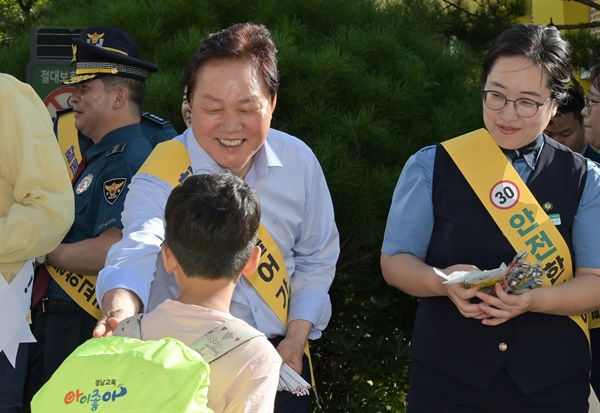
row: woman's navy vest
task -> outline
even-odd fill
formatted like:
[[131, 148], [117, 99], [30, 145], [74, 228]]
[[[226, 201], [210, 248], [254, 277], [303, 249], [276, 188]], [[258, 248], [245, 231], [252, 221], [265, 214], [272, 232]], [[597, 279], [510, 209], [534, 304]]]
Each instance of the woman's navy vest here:
[[[501, 368], [505, 367], [524, 393], [528, 394], [584, 373], [590, 369], [589, 345], [584, 334], [574, 321], [567, 317], [528, 312], [497, 326], [483, 326], [480, 320], [463, 317], [448, 297], [433, 297], [420, 300], [410, 353], [414, 359], [463, 383], [484, 389], [488, 387]], [[433, 200], [435, 221], [426, 259], [426, 263], [439, 269], [458, 264], [472, 264], [481, 269], [493, 269], [512, 260], [516, 252], [497, 226], [444, 148], [437, 144], [433, 177]], [[563, 146], [547, 139], [539, 156], [536, 167], [526, 184], [540, 204], [553, 205], [548, 214], [560, 214], [561, 223], [556, 227], [565, 239], [573, 257], [572, 226], [587, 177], [586, 162], [584, 158], [569, 151]]]

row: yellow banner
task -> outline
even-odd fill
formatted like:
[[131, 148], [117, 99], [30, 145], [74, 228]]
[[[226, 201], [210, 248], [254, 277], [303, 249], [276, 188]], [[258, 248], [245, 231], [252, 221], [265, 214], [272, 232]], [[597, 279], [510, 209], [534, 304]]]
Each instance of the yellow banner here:
[[[542, 268], [548, 272], [548, 277], [544, 279], [544, 286], [565, 282], [573, 277], [573, 269], [571, 255], [565, 240], [550, 219], [486, 129], [480, 129], [442, 143], [493, 219], [514, 248], [516, 252], [528, 250], [527, 260], [533, 263], [540, 262]], [[570, 316], [580, 327], [589, 339], [588, 315]]]
[[93, 276], [83, 275], [64, 270], [54, 266], [46, 265], [46, 268], [51, 276], [59, 285], [76, 303], [93, 317], [99, 319], [102, 315], [101, 311], [98, 304], [95, 293], [95, 285], [97, 280], [97, 276]]
[[80, 162], [81, 162], [82, 156], [79, 145], [78, 136], [78, 131], [75, 127], [75, 113], [71, 111], [59, 116], [57, 120], [57, 129], [58, 143], [64, 158], [71, 181], [72, 180]]

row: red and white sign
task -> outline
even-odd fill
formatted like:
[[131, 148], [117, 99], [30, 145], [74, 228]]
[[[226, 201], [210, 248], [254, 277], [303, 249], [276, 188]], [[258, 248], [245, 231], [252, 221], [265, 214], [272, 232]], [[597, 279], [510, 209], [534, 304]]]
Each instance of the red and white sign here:
[[54, 119], [58, 110], [66, 109], [73, 106], [70, 103], [71, 95], [76, 91], [75, 87], [67, 87], [58, 88], [51, 92], [44, 100], [44, 102], [52, 118]]
[[495, 184], [492, 188], [489, 195], [491, 203], [498, 209], [510, 209], [519, 201], [520, 197], [520, 193], [519, 189], [517, 185], [511, 181], [504, 180]]

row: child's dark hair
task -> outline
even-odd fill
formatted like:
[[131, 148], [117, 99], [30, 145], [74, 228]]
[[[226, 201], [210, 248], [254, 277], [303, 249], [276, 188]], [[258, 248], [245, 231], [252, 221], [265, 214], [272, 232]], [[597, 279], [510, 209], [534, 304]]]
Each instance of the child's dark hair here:
[[187, 276], [211, 279], [228, 278], [233, 279], [238, 276], [250, 257], [257, 240], [257, 232], [260, 221], [260, 205], [257, 197], [242, 179], [228, 172], [204, 175], [193, 175], [173, 190], [167, 202], [165, 212], [166, 230], [165, 241]]

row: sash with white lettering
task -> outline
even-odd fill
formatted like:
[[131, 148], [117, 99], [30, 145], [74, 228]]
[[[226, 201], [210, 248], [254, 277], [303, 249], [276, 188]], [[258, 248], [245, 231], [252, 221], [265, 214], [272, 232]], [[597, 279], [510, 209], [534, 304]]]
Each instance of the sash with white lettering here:
[[[258, 244], [261, 248], [261, 259], [257, 270], [252, 274], [246, 277], [253, 287], [281, 322], [283, 326], [287, 327], [290, 295], [291, 290], [289, 276], [283, 257], [277, 245], [261, 221], [258, 231]], [[193, 174], [188, 151], [184, 144], [176, 140], [171, 140], [158, 144], [137, 173], [145, 173], [160, 178], [174, 187], [182, 183], [185, 179]], [[307, 343], [305, 352], [311, 361]], [[311, 363], [311, 377], [313, 374]], [[315, 382], [313, 377], [313, 387]]]
[[[497, 145], [489, 133], [484, 128], [441, 143], [462, 173], [500, 229], [517, 252], [525, 250], [530, 251], [526, 259], [539, 262], [544, 270], [548, 271], [548, 277], [544, 277], [544, 287], [567, 281], [573, 277], [573, 270], [571, 254], [565, 241], [562, 236], [521, 178]], [[588, 319], [587, 314], [569, 317], [577, 323], [589, 340]], [[478, 156], [471, 156], [474, 152]]]
[[75, 120], [75, 113], [71, 111], [59, 116], [57, 120], [57, 129], [58, 143], [66, 163], [70, 179], [72, 179], [81, 161], [82, 157], [78, 139], [78, 130], [76, 129], [74, 124]]
[[98, 276], [83, 275], [46, 264], [46, 268], [54, 281], [83, 309], [89, 314], [97, 319], [101, 318], [102, 314], [97, 301], [95, 293], [95, 287]]

